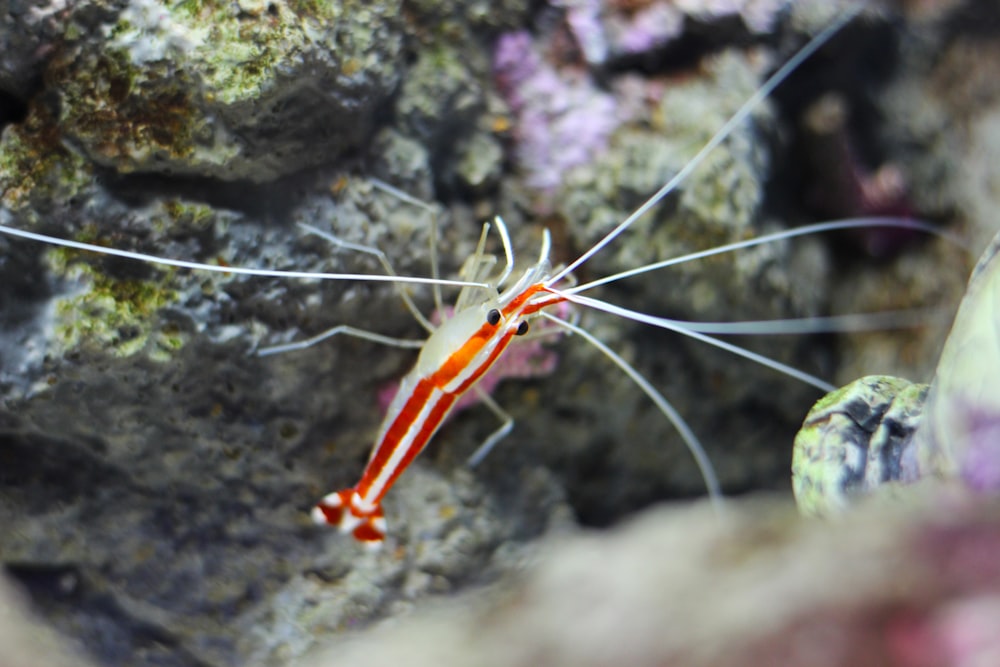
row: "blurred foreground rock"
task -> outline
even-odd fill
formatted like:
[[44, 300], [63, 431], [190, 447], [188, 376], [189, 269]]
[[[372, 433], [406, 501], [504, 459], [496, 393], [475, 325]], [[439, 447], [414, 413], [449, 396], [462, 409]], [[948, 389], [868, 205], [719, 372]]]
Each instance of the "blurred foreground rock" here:
[[707, 505], [650, 511], [618, 530], [575, 537], [553, 545], [541, 562], [516, 586], [497, 589], [487, 602], [465, 598], [419, 618], [357, 634], [333, 645], [307, 663], [313, 667], [362, 663], [371, 667], [405, 664], [411, 667], [548, 665], [581, 667], [612, 665], [761, 666], [770, 665], [930, 667], [939, 665], [980, 666], [1000, 665], [1000, 505], [975, 506], [940, 498], [933, 505], [919, 500], [906, 506], [864, 505], [835, 523], [801, 520], [791, 504], [762, 498], [731, 506], [725, 518], [716, 518]]
[[0, 578], [0, 667], [68, 667], [72, 665], [79, 667], [85, 667], [90, 664], [79, 657], [74, 657], [54, 631], [30, 618], [26, 610], [25, 601], [19, 593], [13, 589], [5, 579]]
[[[318, 640], [423, 610], [429, 597], [457, 595], [505, 581], [536, 553], [536, 539], [572, 523], [605, 527], [656, 501], [703, 494], [705, 484], [673, 428], [631, 382], [580, 341], [552, 341], [559, 369], [544, 381], [507, 383], [495, 397], [518, 421], [512, 436], [472, 475], [462, 465], [497, 422], [488, 410], [472, 410], [447, 425], [386, 499], [392, 543], [377, 556], [308, 523], [308, 508], [327, 491], [356, 482], [379, 422], [378, 394], [413, 364], [412, 353], [341, 338], [293, 354], [258, 358], [255, 348], [302, 339], [342, 323], [400, 338], [423, 335], [391, 287], [172, 271], [0, 238], [0, 564], [26, 591], [34, 611], [81, 645], [98, 665], [216, 666], [292, 664]], [[683, 38], [595, 68], [580, 11], [558, 1], [156, 2], [152, 0], [0, 1], [0, 107], [0, 223], [118, 248], [230, 266], [380, 273], [377, 261], [303, 234], [296, 223], [314, 224], [349, 242], [380, 246], [401, 275], [429, 276], [430, 214], [374, 187], [379, 178], [427, 201], [438, 214], [435, 254], [450, 277], [474, 250], [481, 220], [503, 214], [520, 257], [536, 256], [542, 227], [553, 232], [555, 262], [569, 262], [674, 175], [774, 67], [826, 24], [837, 6], [829, 1], [686, 3]], [[995, 85], [996, 12], [986, 0], [964, 0], [960, 15], [925, 26], [869, 10], [782, 87], [664, 204], [578, 274], [581, 281], [689, 251], [797, 225], [817, 214], [803, 192], [838, 194], [839, 172], [854, 190], [871, 175], [903, 171], [914, 209], [932, 219], [978, 228], [995, 223], [1000, 87]], [[645, 312], [712, 321], [890, 310], [956, 302], [969, 267], [954, 247], [892, 238], [898, 256], [863, 259], [850, 240], [799, 240], [607, 286], [599, 297]], [[582, 324], [636, 366], [675, 406], [703, 441], [727, 492], [786, 488], [792, 435], [816, 395], [796, 381], [625, 321], [584, 312]], [[754, 349], [840, 382], [868, 373], [929, 375], [951, 317], [912, 334], [760, 341]], [[830, 143], [797, 137], [804, 109], [829, 92], [849, 109]], [[782, 571], [782, 560], [760, 554], [760, 571]], [[429, 291], [413, 291], [425, 315], [433, 308]], [[835, 215], [871, 215], [869, 208], [842, 205]], [[576, 607], [558, 623], [582, 618]]]

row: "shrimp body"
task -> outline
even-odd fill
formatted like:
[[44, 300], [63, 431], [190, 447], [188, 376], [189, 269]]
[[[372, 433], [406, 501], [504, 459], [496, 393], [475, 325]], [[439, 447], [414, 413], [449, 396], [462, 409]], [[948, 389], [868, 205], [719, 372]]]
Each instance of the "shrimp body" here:
[[[422, 348], [415, 367], [406, 375], [389, 407], [360, 480], [355, 486], [326, 495], [314, 508], [311, 515], [319, 523], [336, 526], [365, 544], [376, 546], [384, 540], [386, 529], [382, 500], [396, 480], [425, 447], [465, 393], [474, 389], [477, 382], [492, 368], [517, 335], [525, 333], [530, 319], [545, 316], [591, 344], [624, 372], [651, 399], [661, 413], [672, 422], [694, 456], [713, 501], [721, 499], [720, 487], [705, 453], [684, 420], [656, 389], [621, 357], [583, 329], [543, 311], [565, 301], [673, 331], [734, 351], [740, 348], [702, 335], [690, 324], [647, 315], [581, 295], [587, 289], [673, 264], [772, 240], [777, 234], [645, 265], [561, 290], [555, 287], [614, 240], [664, 198], [716, 148], [786, 76], [860, 10], [860, 4], [817, 35], [750, 97], [690, 162], [641, 205], [568, 266], [553, 271], [548, 263], [549, 243], [547, 232], [538, 261], [527, 269], [513, 285], [505, 287], [513, 265], [510, 243], [502, 223], [498, 224], [507, 256], [507, 266], [496, 280], [483, 280], [494, 264], [482, 255], [483, 237], [463, 282], [439, 280], [432, 248], [433, 277], [422, 279], [397, 276], [383, 253], [373, 246], [361, 246], [318, 233], [339, 247], [376, 256], [385, 268], [385, 275], [297, 272], [203, 264], [108, 248], [0, 226], [1, 233], [65, 247], [172, 266], [225, 273], [340, 280], [465, 285], [455, 307], [456, 315], [433, 332]], [[418, 341], [395, 339], [340, 324], [317, 337], [256, 351], [260, 354], [303, 348], [337, 334], [353, 335], [374, 342], [409, 347]], [[781, 364], [768, 361], [765, 365], [795, 377], [811, 379]], [[425, 328], [434, 329], [401, 291], [405, 303]], [[375, 186], [410, 204], [415, 200], [389, 186]], [[823, 230], [801, 228], [779, 235], [784, 238]], [[736, 352], [765, 364], [758, 354]], [[812, 378], [813, 385], [826, 390], [827, 384]], [[495, 440], [492, 435], [481, 450]], [[854, 221], [854, 227], [869, 222]], [[314, 234], [318, 230], [302, 225]]]
[[369, 546], [378, 546], [385, 539], [386, 527], [381, 500], [399, 476], [427, 445], [456, 403], [490, 369], [516, 337], [527, 333], [529, 320], [544, 308], [566, 300], [544, 284], [549, 277], [546, 241], [539, 262], [527, 270], [515, 284], [497, 296], [495, 289], [485, 290], [495, 295], [461, 310], [432, 333], [422, 348], [415, 366], [404, 378], [385, 415], [365, 470], [356, 486], [328, 494], [313, 508], [312, 517], [316, 523], [333, 525]]

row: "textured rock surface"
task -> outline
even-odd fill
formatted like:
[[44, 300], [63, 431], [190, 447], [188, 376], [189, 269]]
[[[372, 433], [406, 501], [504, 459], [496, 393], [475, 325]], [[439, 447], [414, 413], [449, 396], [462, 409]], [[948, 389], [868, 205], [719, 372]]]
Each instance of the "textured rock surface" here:
[[[47, 667], [85, 667], [90, 663], [59, 638], [53, 630], [45, 626], [42, 621], [30, 615], [27, 610], [27, 599], [4, 577], [0, 577], [0, 663], [7, 667], [29, 667], [43, 665]], [[62, 584], [70, 589], [76, 584], [71, 578], [63, 579]]]
[[1000, 233], [987, 248], [973, 272], [967, 292], [961, 303], [951, 332], [947, 340], [927, 400], [927, 421], [918, 431], [918, 445], [925, 451], [924, 457], [942, 471], [958, 478], [972, 491], [993, 494], [1000, 492], [1000, 445], [996, 430], [1000, 413], [1000, 383], [997, 372], [1000, 367], [997, 339], [1000, 323], [997, 298], [1000, 288]]
[[339, 157], [359, 147], [372, 130], [373, 115], [398, 81], [402, 35], [399, 0], [379, 2], [241, 2], [193, 2], [163, 3], [152, 0], [131, 0], [114, 20], [81, 28], [81, 33], [68, 40], [47, 69], [49, 93], [58, 97], [59, 128], [65, 140], [96, 163], [121, 173], [142, 172], [264, 181]]
[[834, 516], [844, 511], [857, 497], [883, 491], [884, 487], [915, 482], [931, 474], [926, 465], [921, 467], [914, 436], [921, 423], [928, 386], [889, 376], [867, 376], [825, 396], [810, 411], [796, 437], [792, 463], [792, 487], [800, 511], [809, 516]]
[[573, 537], [546, 550], [546, 557], [516, 585], [487, 599], [465, 600], [391, 627], [376, 629], [339, 642], [305, 664], [316, 667], [364, 661], [378, 667], [404, 663], [418, 667], [437, 665], [513, 666], [700, 665], [749, 667], [788, 664], [824, 667], [900, 667], [993, 665], [1000, 656], [1000, 644], [995, 631], [1000, 619], [1000, 569], [994, 556], [1000, 548], [1000, 514], [996, 505], [978, 508], [947, 503], [934, 509], [890, 509], [869, 504], [833, 524], [800, 520], [790, 504], [754, 501], [719, 520], [705, 507], [652, 511], [625, 526], [603, 534]]
[[[939, 219], [957, 218], [971, 241], [971, 258], [977, 257], [997, 232], [996, 188], [1000, 178], [994, 157], [1000, 136], [997, 120], [1000, 86], [987, 65], [999, 47], [995, 29], [974, 30], [972, 26], [995, 26], [998, 18], [996, 5], [986, 2], [913, 3], [912, 29], [896, 40], [901, 60], [909, 65], [892, 78], [883, 95], [876, 98], [874, 112], [890, 119], [880, 140], [886, 151], [882, 159], [866, 159], [869, 169], [887, 165], [903, 167], [910, 207], [926, 216]], [[925, 272], [927, 262], [942, 261], [955, 266], [963, 259], [940, 257], [940, 247], [929, 246], [897, 260], [891, 274], [877, 279], [862, 266], [844, 277], [842, 288], [834, 298], [834, 308], [840, 312], [890, 309], [920, 293], [932, 304], [947, 292], [954, 294], [954, 281], [966, 281], [971, 268], [942, 275]], [[953, 318], [942, 312], [936, 336], [883, 336], [875, 333], [850, 340], [842, 349], [844, 361], [837, 379], [839, 385], [873, 372], [899, 375], [918, 382], [929, 381]], [[902, 373], [892, 369], [891, 357], [903, 355], [922, 371]], [[890, 238], [891, 245], [905, 242], [905, 238]], [[856, 155], [867, 149], [855, 144]], [[891, 64], [883, 59], [872, 63]]]
[[898, 485], [946, 483], [971, 494], [996, 494], [1000, 489], [1000, 445], [997, 438], [1000, 421], [1000, 357], [996, 354], [1000, 319], [996, 306], [1000, 279], [1000, 233], [988, 246], [974, 269], [930, 385], [887, 376], [867, 376], [825, 396], [812, 407], [796, 437], [792, 464], [793, 488], [800, 511], [808, 515], [835, 515], [845, 510], [856, 497], [869, 494], [892, 495]]
[[[343, 322], [401, 337], [421, 334], [389, 286], [248, 278], [158, 268], [0, 238], [0, 526], [0, 559], [48, 620], [83, 643], [100, 664], [285, 664], [321, 637], [408, 611], [426, 597], [488, 582], [522, 563], [535, 537], [573, 520], [605, 525], [655, 500], [700, 494], [704, 486], [677, 436], [635, 387], [580, 341], [560, 341], [558, 373], [542, 381], [502, 385], [496, 398], [519, 420], [513, 436], [472, 475], [461, 464], [496, 423], [486, 411], [468, 410], [445, 429], [387, 500], [390, 547], [375, 557], [307, 524], [306, 509], [330, 488], [355, 482], [379, 419], [377, 392], [413, 362], [409, 352], [341, 339], [300, 353], [262, 359], [249, 354], [256, 346], [291, 340]], [[371, 186], [377, 176], [435, 204], [442, 213], [438, 250], [446, 275], [454, 272], [474, 246], [480, 220], [499, 212], [509, 221], [520, 254], [534, 256], [542, 224], [556, 236], [556, 262], [570, 259], [678, 169], [772, 65], [818, 28], [805, 9], [778, 15], [772, 39], [747, 48], [738, 29], [717, 49], [652, 50], [644, 61], [610, 62], [604, 71], [588, 71], [560, 8], [524, 3], [182, 2], [159, 14], [153, 2], [52, 2], [42, 20], [18, 3], [5, 3], [4, 23], [27, 36], [53, 30], [60, 48], [33, 53], [16, 75], [37, 85], [0, 84], [25, 110], [9, 119], [0, 141], [0, 222], [112, 246], [225, 265], [378, 272], [377, 263], [300, 233], [294, 222], [318, 224], [351, 241], [383, 246], [400, 274], [428, 274], [428, 214]], [[775, 104], [770, 103], [654, 215], [579, 276], [582, 281], [642, 261], [791, 225], [805, 216], [798, 198], [800, 164], [790, 140], [801, 107], [828, 87], [845, 89], [870, 105], [880, 104], [884, 81], [928, 76], [916, 55], [867, 85], [871, 59], [859, 44], [884, 58], [895, 24], [871, 18], [851, 26]], [[866, 262], [858, 250], [816, 240], [766, 248], [610, 288], [602, 296], [654, 313], [710, 319], [774, 316], [866, 309], [857, 295], [882, 294], [890, 277], [915, 278], [886, 305], [924, 303], [964, 284], [965, 266], [939, 243], [901, 244], [899, 258]], [[793, 382], [662, 334], [583, 314], [583, 323], [637, 365], [694, 424], [729, 491], [786, 486], [792, 434], [816, 394]], [[527, 161], [529, 139], [551, 135], [559, 100], [543, 100], [542, 127], [526, 127], [493, 65], [501, 31], [525, 31], [555, 77], [606, 90], [623, 113], [586, 160], [568, 165]], [[784, 340], [759, 347], [832, 378], [838, 360], [829, 342]], [[906, 364], [934, 366], [926, 336], [900, 347], [898, 338], [879, 339], [875, 347], [902, 349], [866, 371], [913, 376]], [[933, 128], [939, 149], [913, 170], [945, 169], [986, 124]], [[212, 56], [233, 53], [233, 26], [247, 31], [246, 45], [283, 66], [228, 70], [254, 79], [223, 79]], [[339, 11], [381, 38], [328, 49], [336, 31], [324, 19]], [[920, 181], [940, 218], [967, 210], [966, 191], [931, 194], [933, 182]], [[962, 22], [935, 24], [920, 55], [960, 40]], [[885, 123], [856, 136], [886, 162], [906, 133], [881, 154]], [[528, 175], [540, 167], [561, 169], [551, 188], [533, 188]], [[946, 93], [911, 86], [912, 101]], [[428, 292], [414, 289], [420, 304], [430, 310]], [[988, 210], [983, 186], [975, 210]], [[965, 99], [966, 118], [980, 118]], [[850, 256], [846, 273], [834, 260]]]
[[[60, 35], [64, 32], [66, 15], [64, 11], [67, 4], [65, 0], [53, 0], [49, 2], [30, 0], [22, 2], [15, 0], [6, 0], [0, 7], [0, 90], [22, 99], [28, 96], [41, 78], [45, 63], [55, 48]], [[6, 98], [2, 106], [8, 106], [14, 100]]]

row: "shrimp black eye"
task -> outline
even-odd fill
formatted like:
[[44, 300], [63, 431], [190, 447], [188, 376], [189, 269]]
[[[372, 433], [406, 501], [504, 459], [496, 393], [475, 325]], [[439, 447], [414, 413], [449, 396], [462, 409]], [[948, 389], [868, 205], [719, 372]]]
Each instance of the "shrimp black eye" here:
[[495, 309], [491, 309], [487, 314], [486, 318], [488, 323], [493, 326], [497, 325], [501, 318], [501, 314], [499, 310]]
[[527, 321], [521, 321], [514, 335], [522, 336], [526, 334], [529, 329], [529, 325]]

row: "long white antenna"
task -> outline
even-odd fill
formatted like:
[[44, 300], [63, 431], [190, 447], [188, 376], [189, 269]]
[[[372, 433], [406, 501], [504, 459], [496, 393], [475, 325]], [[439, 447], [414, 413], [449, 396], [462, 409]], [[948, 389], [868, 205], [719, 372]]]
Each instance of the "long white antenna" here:
[[223, 266], [167, 258], [60, 238], [0, 225], [0, 233], [53, 245], [156, 264], [181, 268], [209, 271], [213, 272], [253, 276], [330, 280], [358, 280], [362, 281], [419, 284], [436, 284], [450, 286], [460, 286], [489, 287], [488, 284], [468, 281], [413, 277], [404, 277], [374, 274], [340, 273], [321, 273]]
[[547, 281], [547, 287], [557, 283], [610, 243], [658, 203], [684, 180], [704, 161], [708, 154], [724, 141], [739, 124], [743, 122], [758, 105], [800, 65], [835, 35], [838, 31], [858, 14], [864, 6], [865, 2], [859, 2], [836, 19], [811, 40], [769, 78], [753, 95], [748, 98], [734, 114], [684, 167], [641, 206], [577, 259], [564, 268]]
[[496, 282], [498, 286], [502, 286], [510, 276], [514, 268], [514, 261], [511, 240], [506, 225], [501, 216], [496, 215], [494, 221], [497, 231], [501, 238], [503, 248], [505, 256], [505, 267], [501, 275]]
[[668, 400], [643, 376], [633, 367], [605, 344], [584, 329], [543, 311], [539, 315], [582, 338], [599, 350], [623, 371], [654, 403], [664, 416], [670, 421], [681, 436], [699, 468], [708, 490], [709, 496], [717, 512], [723, 508], [723, 498], [720, 486], [713, 467], [702, 445], [686, 422]]
[[914, 328], [926, 323], [930, 319], [946, 314], [943, 308], [919, 308], [914, 309], [840, 315], [748, 321], [714, 322], [678, 320], [669, 320], [685, 330], [708, 334], [733, 335], [796, 335], [822, 333], [835, 333], [881, 331], [889, 329]]
[[567, 289], [562, 291], [573, 294], [580, 293], [595, 287], [651, 271], [716, 255], [801, 236], [839, 230], [877, 227], [888, 228], [899, 228], [925, 232], [937, 236], [966, 249], [970, 248], [968, 242], [957, 235], [924, 222], [904, 218], [868, 217], [831, 221], [807, 225], [703, 250], [649, 264], [631, 269]]
[[555, 294], [563, 295], [568, 301], [638, 322], [679, 333], [694, 339], [743, 357], [817, 388], [825, 393], [835, 391], [835, 386], [815, 376], [741, 347], [700, 333], [680, 325], [677, 321], [658, 317], [635, 311], [589, 297], [572, 294], [552, 289]]

